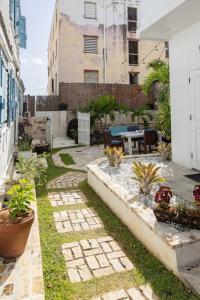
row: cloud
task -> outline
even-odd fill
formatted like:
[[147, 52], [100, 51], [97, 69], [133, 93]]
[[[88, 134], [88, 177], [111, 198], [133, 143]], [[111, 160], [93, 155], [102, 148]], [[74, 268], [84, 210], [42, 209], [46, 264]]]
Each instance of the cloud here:
[[23, 64], [27, 64], [28, 63], [28, 59], [24, 58], [21, 58], [21, 63]]
[[32, 63], [39, 65], [43, 65], [43, 63], [44, 63], [42, 58], [38, 57], [31, 57], [31, 59], [30, 59]]

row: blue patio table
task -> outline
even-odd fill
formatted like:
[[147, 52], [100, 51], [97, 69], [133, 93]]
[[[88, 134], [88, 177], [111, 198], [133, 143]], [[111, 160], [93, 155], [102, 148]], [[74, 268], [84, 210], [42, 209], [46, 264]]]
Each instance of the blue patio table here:
[[132, 140], [137, 140], [144, 137], [144, 130], [136, 130], [138, 131], [127, 132], [121, 133], [122, 140], [127, 139], [128, 141], [128, 154], [131, 155], [133, 154], [132, 147]]

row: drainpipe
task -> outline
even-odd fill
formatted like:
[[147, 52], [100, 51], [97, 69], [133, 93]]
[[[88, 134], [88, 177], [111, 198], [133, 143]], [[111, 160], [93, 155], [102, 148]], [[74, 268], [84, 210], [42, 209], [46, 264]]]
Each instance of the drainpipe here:
[[104, 35], [103, 40], [104, 48], [103, 52], [104, 60], [104, 82], [106, 85], [107, 81], [107, 56], [106, 41], [106, 0], [104, 0]]

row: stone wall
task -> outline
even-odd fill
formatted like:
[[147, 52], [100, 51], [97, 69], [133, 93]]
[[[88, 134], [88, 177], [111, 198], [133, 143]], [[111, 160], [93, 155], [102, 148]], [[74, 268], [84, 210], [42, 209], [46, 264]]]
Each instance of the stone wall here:
[[37, 117], [34, 117], [30, 118], [24, 118], [23, 121], [25, 129], [25, 132], [35, 140], [46, 141], [47, 139], [47, 118], [45, 117], [41, 118]]

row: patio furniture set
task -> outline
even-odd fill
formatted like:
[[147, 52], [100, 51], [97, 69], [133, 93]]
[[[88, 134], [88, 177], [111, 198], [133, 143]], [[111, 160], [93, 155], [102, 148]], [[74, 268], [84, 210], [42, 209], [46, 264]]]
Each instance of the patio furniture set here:
[[110, 127], [106, 130], [103, 131], [103, 137], [104, 147], [106, 148], [107, 146], [112, 147], [123, 148], [124, 152], [126, 149], [126, 143], [128, 143], [128, 147], [127, 151], [129, 155], [133, 155], [133, 148], [136, 148], [138, 145], [138, 150], [140, 154], [145, 153], [145, 154], [152, 151], [157, 145], [158, 143], [161, 139], [161, 137], [158, 132], [154, 129], [146, 129], [142, 130], [137, 126], [116, 126], [114, 127]]

